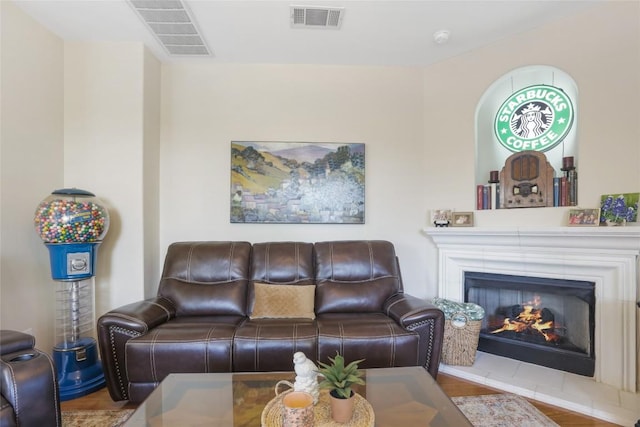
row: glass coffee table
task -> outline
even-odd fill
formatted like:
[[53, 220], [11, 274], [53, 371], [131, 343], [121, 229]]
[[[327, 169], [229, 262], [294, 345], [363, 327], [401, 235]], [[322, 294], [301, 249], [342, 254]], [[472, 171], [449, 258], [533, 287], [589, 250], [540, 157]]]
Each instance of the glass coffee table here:
[[[170, 374], [136, 410], [124, 425], [128, 427], [148, 426], [152, 427], [183, 426], [251, 427], [260, 427], [263, 408], [275, 397], [274, 389], [278, 381], [287, 380], [293, 383], [295, 375], [292, 371], [262, 373]], [[371, 404], [375, 418], [375, 426], [448, 426], [463, 427], [472, 425], [454, 403], [445, 394], [434, 379], [422, 367], [402, 367], [398, 368], [365, 369], [366, 386], [358, 386], [354, 389]], [[281, 387], [279, 391], [285, 391], [287, 387]]]

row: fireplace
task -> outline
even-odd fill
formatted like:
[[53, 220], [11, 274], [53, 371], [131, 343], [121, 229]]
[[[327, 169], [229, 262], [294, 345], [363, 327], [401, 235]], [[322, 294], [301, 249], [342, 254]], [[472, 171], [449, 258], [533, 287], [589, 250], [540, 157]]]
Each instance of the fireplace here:
[[640, 383], [640, 365], [638, 333], [638, 318], [640, 314], [636, 306], [640, 289], [640, 227], [472, 227], [436, 228], [425, 228], [425, 233], [432, 239], [437, 250], [438, 297], [464, 302], [464, 278], [466, 273], [473, 272], [554, 279], [595, 282], [595, 332], [594, 341], [595, 368], [592, 380], [597, 383], [602, 383], [623, 391], [636, 392]]
[[464, 300], [483, 306], [486, 314], [481, 327], [478, 350], [585, 376], [594, 376], [595, 366], [595, 282], [476, 272], [464, 272]]
[[[437, 296], [456, 301], [465, 301], [465, 274], [474, 272], [501, 275], [589, 282], [595, 283], [594, 374], [589, 377], [479, 351], [473, 367], [441, 365], [441, 372], [535, 399], [622, 425], [634, 425], [638, 419], [640, 400], [640, 312], [637, 305], [640, 295], [640, 227], [502, 227], [430, 227], [423, 230], [432, 242], [427, 261], [438, 285]], [[485, 211], [492, 216], [508, 214], [506, 210]]]

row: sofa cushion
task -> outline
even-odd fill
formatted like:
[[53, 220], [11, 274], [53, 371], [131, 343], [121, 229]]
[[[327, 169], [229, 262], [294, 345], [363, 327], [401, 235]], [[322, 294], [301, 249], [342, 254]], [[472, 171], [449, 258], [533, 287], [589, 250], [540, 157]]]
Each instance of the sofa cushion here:
[[219, 315], [244, 316], [246, 312], [246, 298], [247, 280], [242, 280], [218, 283], [203, 283], [191, 282], [170, 278], [163, 278], [160, 283], [161, 295], [171, 301], [176, 309], [176, 317], [190, 316]]
[[247, 303], [247, 292], [251, 251], [251, 245], [247, 242], [178, 242], [169, 246], [166, 257], [158, 294], [172, 301], [176, 308], [176, 316], [221, 315], [246, 315]]
[[363, 368], [374, 367], [378, 368], [385, 367], [410, 366], [418, 365], [419, 357], [419, 344], [420, 338], [418, 333], [405, 330], [390, 318], [381, 313], [345, 314], [331, 314], [317, 315], [318, 335], [318, 360], [326, 363], [329, 357], [335, 357], [336, 351], [344, 356], [346, 360], [366, 359], [359, 366]]
[[255, 243], [253, 247], [250, 279], [255, 282], [289, 284], [314, 284], [313, 247], [313, 243], [303, 242], [267, 242], [263, 243]]
[[250, 316], [251, 319], [262, 318], [302, 318], [315, 319], [314, 309], [315, 285], [280, 285], [260, 283], [254, 283], [254, 305], [253, 310]]
[[293, 371], [293, 354], [298, 351], [303, 351], [311, 360], [316, 360], [317, 352], [317, 328], [315, 320], [305, 319], [258, 319], [254, 320], [248, 320], [238, 327], [233, 341], [233, 366], [234, 372], [260, 371]]
[[315, 243], [316, 275], [316, 315], [323, 313], [349, 313], [382, 312], [384, 302], [392, 296], [402, 291], [398, 265], [393, 245], [386, 241], [335, 241]]
[[232, 342], [236, 327], [235, 323], [214, 323], [195, 317], [191, 319], [186, 318], [179, 321], [170, 321], [153, 329], [146, 334], [129, 340], [126, 345], [127, 376], [132, 383], [158, 383], [171, 373], [191, 373], [230, 372], [232, 368], [231, 360], [232, 354]]

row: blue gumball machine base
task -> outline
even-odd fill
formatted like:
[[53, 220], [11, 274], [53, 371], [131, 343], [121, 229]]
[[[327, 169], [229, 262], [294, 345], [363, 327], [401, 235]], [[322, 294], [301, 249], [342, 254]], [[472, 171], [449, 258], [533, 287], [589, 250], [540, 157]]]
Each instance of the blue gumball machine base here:
[[53, 359], [58, 372], [57, 376], [58, 380], [60, 397], [61, 401], [71, 400], [94, 392], [104, 387], [105, 383], [104, 375], [101, 362], [98, 358], [97, 343], [93, 338], [81, 338], [80, 340], [71, 343], [67, 342], [56, 345], [53, 350]]

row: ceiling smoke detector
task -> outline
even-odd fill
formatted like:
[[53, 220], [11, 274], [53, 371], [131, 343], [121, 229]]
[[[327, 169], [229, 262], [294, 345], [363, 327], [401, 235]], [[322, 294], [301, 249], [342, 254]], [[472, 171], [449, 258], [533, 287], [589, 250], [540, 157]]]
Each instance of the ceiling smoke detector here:
[[438, 30], [440, 31], [436, 31], [433, 35], [433, 38], [436, 44], [440, 44], [439, 45], [447, 43], [450, 37], [450, 31], [446, 30]]
[[291, 5], [290, 8], [290, 20], [292, 28], [314, 28], [337, 29], [341, 27], [344, 11], [344, 7], [299, 6]]
[[212, 54], [200, 35], [194, 19], [184, 3], [180, 0], [128, 0], [130, 4], [158, 41], [165, 49], [169, 55], [192, 56], [208, 56]]

